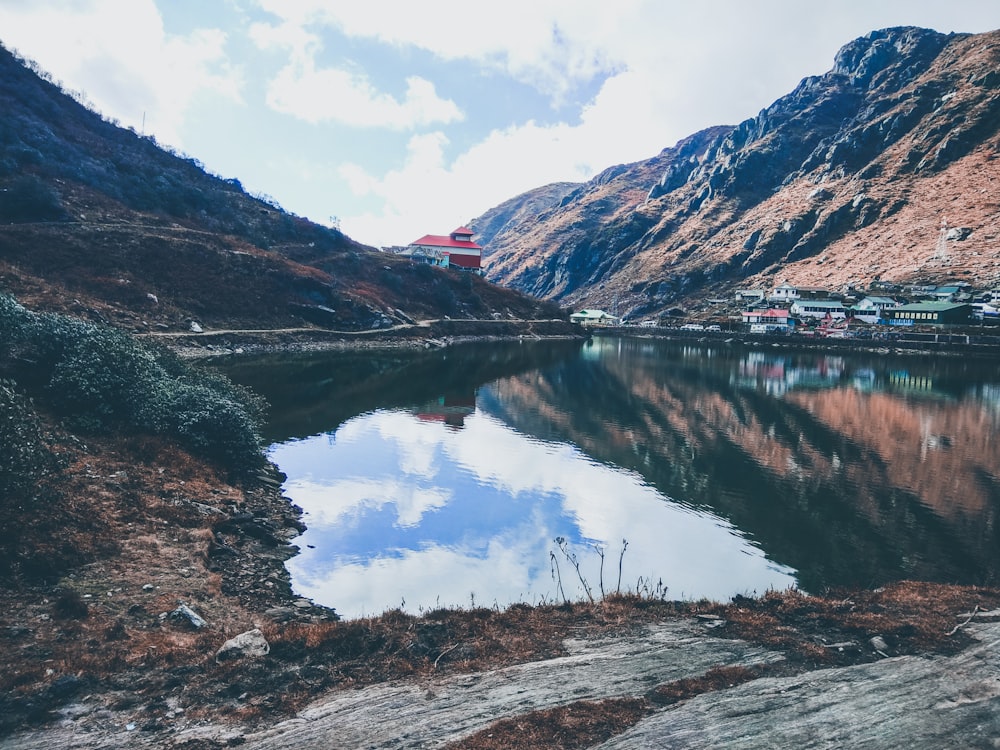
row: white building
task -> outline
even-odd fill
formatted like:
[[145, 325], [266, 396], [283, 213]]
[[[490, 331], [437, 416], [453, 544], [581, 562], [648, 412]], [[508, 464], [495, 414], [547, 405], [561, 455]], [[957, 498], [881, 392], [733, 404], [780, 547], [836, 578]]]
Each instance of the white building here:
[[796, 286], [785, 282], [774, 288], [768, 297], [768, 301], [777, 303], [788, 302], [792, 302], [799, 299], [828, 299], [831, 294], [829, 289], [820, 287]]
[[887, 297], [869, 295], [860, 300], [852, 309], [855, 317], [868, 323], [874, 324], [884, 317], [883, 310], [895, 308], [899, 305], [894, 299]]
[[592, 309], [585, 309], [571, 315], [570, 318], [571, 322], [586, 326], [614, 326], [620, 323], [619, 319], [602, 310]]
[[824, 319], [828, 316], [833, 319], [843, 319], [847, 317], [847, 310], [840, 301], [818, 300], [798, 300], [790, 306], [790, 313], [794, 316], [801, 318]]

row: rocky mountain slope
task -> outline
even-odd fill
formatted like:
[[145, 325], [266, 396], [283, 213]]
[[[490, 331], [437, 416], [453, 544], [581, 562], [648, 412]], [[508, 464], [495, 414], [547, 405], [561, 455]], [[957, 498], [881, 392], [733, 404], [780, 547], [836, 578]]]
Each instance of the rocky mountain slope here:
[[209, 175], [197, 160], [163, 149], [152, 139], [109, 123], [64, 92], [41, 71], [0, 47], [0, 289], [14, 294], [28, 307], [65, 312], [139, 331], [182, 330], [195, 321], [206, 328], [265, 328], [313, 325], [351, 330], [383, 327], [412, 318], [554, 317], [559, 310], [466, 274], [417, 266], [362, 245], [338, 232], [285, 212], [269, 197], [246, 194], [238, 180]]
[[578, 187], [579, 183], [561, 182], [547, 185], [527, 192], [508, 200], [477, 218], [476, 229], [478, 242], [484, 245], [484, 258], [488, 255], [490, 248], [503, 246], [505, 242], [516, 236], [523, 222], [532, 220], [544, 211], [557, 205]]
[[[964, 280], [981, 287], [1000, 283], [1000, 164], [995, 157], [1000, 140], [1000, 31], [977, 35], [949, 34], [911, 27], [875, 31], [842, 47], [828, 73], [804, 79], [795, 90], [737, 126], [712, 128], [690, 136], [645, 162], [614, 167], [538, 211], [515, 216], [519, 201], [509, 201], [508, 222], [490, 212], [471, 223], [485, 242], [490, 259], [487, 274], [494, 281], [569, 305], [616, 308], [620, 314], [651, 314], [679, 304], [690, 307], [743, 286], [767, 286], [787, 279], [795, 284], [832, 287], [883, 281]], [[937, 243], [943, 222], [952, 231], [944, 254]], [[502, 223], [503, 231], [491, 235], [492, 227]]]

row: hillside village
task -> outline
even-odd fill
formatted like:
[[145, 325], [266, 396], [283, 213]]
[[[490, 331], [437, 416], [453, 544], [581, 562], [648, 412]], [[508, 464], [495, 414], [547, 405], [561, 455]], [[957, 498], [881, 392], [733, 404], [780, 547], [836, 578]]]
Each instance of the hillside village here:
[[586, 326], [638, 326], [646, 328], [665, 327], [693, 331], [739, 331], [762, 334], [802, 334], [844, 338], [869, 336], [888, 327], [905, 327], [911, 330], [940, 330], [966, 326], [1000, 326], [1000, 289], [977, 289], [967, 282], [904, 285], [887, 282], [875, 282], [864, 290], [851, 286], [836, 290], [784, 282], [770, 289], [748, 288], [736, 290], [731, 298], [705, 299], [691, 314], [677, 308], [664, 317], [635, 320], [622, 318], [602, 310], [586, 309], [571, 315], [571, 321]]

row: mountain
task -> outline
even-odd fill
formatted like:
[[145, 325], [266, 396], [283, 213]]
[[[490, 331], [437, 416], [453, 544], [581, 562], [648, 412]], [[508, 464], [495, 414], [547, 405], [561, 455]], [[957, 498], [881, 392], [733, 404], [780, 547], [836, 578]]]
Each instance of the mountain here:
[[534, 189], [508, 200], [477, 218], [476, 234], [478, 242], [484, 245], [484, 260], [488, 253], [488, 247], [502, 246], [509, 239], [508, 235], [512, 232], [516, 233], [523, 222], [530, 221], [546, 210], [557, 205], [579, 186], [579, 183], [559, 182]]
[[[794, 284], [838, 288], [848, 285], [865, 287], [874, 280], [905, 282], [959, 280], [988, 288], [1000, 282], [1000, 161], [1000, 32], [949, 35], [909, 26], [875, 31], [842, 47], [828, 73], [802, 80], [796, 89], [737, 126], [712, 127], [688, 137], [649, 160], [614, 167], [536, 211], [521, 209], [538, 201], [532, 192], [469, 223], [485, 242], [490, 280], [572, 306], [614, 307], [621, 314], [651, 314], [679, 305], [692, 309], [742, 286], [768, 286], [787, 280]], [[939, 243], [943, 221], [947, 239], [943, 253]], [[490, 235], [488, 228], [504, 223], [503, 231]]]
[[267, 196], [248, 194], [237, 180], [210, 175], [197, 160], [162, 148], [151, 138], [106, 121], [61, 89], [43, 72], [0, 46], [0, 291], [10, 292], [30, 308], [64, 312], [138, 331], [187, 330], [192, 320], [211, 328], [268, 328], [313, 325], [355, 330], [386, 326], [412, 318], [467, 317], [552, 318], [559, 314], [558, 308], [468, 274], [422, 266], [363, 245], [337, 231], [286, 212]]

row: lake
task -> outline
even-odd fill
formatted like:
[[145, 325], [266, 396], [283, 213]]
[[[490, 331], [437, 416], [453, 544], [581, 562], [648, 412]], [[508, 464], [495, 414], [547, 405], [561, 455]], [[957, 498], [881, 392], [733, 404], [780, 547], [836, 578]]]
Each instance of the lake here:
[[903, 578], [973, 584], [995, 584], [1000, 570], [1000, 440], [1000, 376], [995, 365], [952, 359], [806, 353], [597, 336], [589, 341], [538, 341], [466, 345], [431, 351], [401, 350], [284, 356], [219, 364], [227, 375], [260, 391], [273, 405], [267, 429], [268, 455], [288, 477], [283, 490], [304, 511], [305, 533], [294, 542], [302, 551], [287, 562], [295, 591], [352, 618], [397, 608], [416, 613], [444, 606], [496, 606], [580, 599], [621, 590], [679, 599], [716, 598], [796, 587], [813, 594], [844, 586], [873, 586]]

